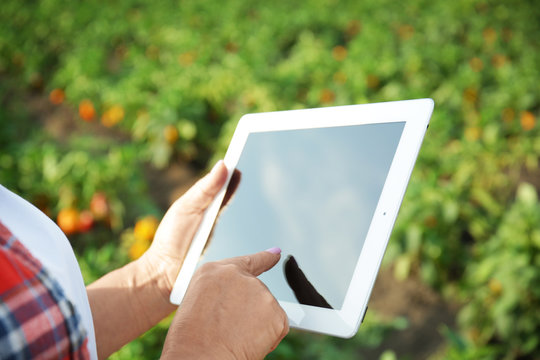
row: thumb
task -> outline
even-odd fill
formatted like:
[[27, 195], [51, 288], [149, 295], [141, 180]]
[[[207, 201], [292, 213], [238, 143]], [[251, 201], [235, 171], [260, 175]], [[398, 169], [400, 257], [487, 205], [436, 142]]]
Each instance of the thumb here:
[[244, 271], [256, 277], [265, 272], [269, 270], [278, 263], [279, 259], [280, 259], [281, 249], [277, 248], [272, 248], [265, 251], [260, 252], [250, 255], [242, 256], [226, 260], [225, 262], [237, 265]]
[[227, 178], [227, 169], [222, 160], [219, 160], [208, 174], [198, 181], [184, 194], [180, 200], [185, 212], [191, 213], [192, 212], [204, 212], [206, 209], [223, 186]]

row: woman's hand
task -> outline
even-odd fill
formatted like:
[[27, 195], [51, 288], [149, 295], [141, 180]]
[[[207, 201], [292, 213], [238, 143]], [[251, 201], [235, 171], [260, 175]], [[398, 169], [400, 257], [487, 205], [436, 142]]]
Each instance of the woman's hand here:
[[260, 253], [205, 264], [196, 271], [182, 303], [170, 327], [165, 343], [162, 355], [163, 359], [173, 358], [192, 359], [261, 359], [275, 348], [287, 333], [289, 329], [287, 316], [270, 292], [257, 276], [273, 267], [280, 260], [279, 249], [271, 249]]
[[196, 232], [202, 220], [205, 211], [224, 184], [227, 178], [227, 169], [222, 160], [213, 167], [211, 172], [201, 179], [194, 185], [181, 197], [172, 204], [159, 225], [150, 249], [138, 260], [150, 273], [157, 274], [163, 277], [161, 282], [160, 291], [164, 297], [168, 299], [177, 275]]
[[201, 222], [204, 212], [225, 183], [227, 176], [227, 170], [222, 161], [216, 164], [211, 172], [200, 180], [172, 205], [160, 223], [151, 247], [141, 258], [105, 275], [87, 287], [89, 302], [91, 306], [99, 359], [106, 358], [125, 344], [139, 336], [177, 308], [169, 302], [170, 292], [191, 242]]

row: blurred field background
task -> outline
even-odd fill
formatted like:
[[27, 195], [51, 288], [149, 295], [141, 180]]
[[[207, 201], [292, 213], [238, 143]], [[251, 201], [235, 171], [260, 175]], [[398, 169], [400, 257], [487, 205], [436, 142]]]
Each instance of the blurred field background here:
[[[436, 107], [395, 228], [364, 324], [355, 338], [345, 340], [293, 331], [268, 359], [540, 359], [540, 166], [540, 7], [537, 1], [468, 0], [352, 1], [323, 0], [287, 1], [206, 0], [145, 2], [136, 0], [98, 1], [5, 1], [0, 8], [0, 183], [37, 205], [61, 226], [73, 243], [87, 283], [137, 257], [148, 247], [158, 220], [169, 204], [224, 153], [239, 117], [244, 113], [432, 97]], [[113, 359], [158, 358], [170, 319], [113, 355]]]

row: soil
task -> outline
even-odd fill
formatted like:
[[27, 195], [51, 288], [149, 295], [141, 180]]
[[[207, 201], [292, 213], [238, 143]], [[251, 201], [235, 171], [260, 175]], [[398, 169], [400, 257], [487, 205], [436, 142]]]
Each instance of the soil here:
[[[458, 308], [455, 304], [449, 304], [439, 295], [416, 278], [411, 278], [401, 281], [395, 279], [390, 267], [380, 272], [371, 296], [368, 311], [376, 311], [379, 316], [390, 319], [400, 316], [407, 318], [409, 323], [408, 328], [390, 333], [379, 347], [361, 352], [362, 358], [378, 359], [385, 350], [393, 350], [399, 359], [426, 359], [440, 351], [445, 342], [439, 330], [443, 324], [453, 329]], [[29, 95], [28, 104], [30, 112], [38, 120], [46, 133], [58, 141], [63, 143], [70, 136], [76, 134], [89, 134], [113, 139], [120, 142], [129, 141], [129, 136], [119, 130], [106, 128], [100, 125], [98, 120], [90, 123], [80, 121], [73, 109], [66, 106], [53, 106], [44, 95]], [[165, 211], [171, 203], [187, 190], [201, 176], [201, 170], [188, 163], [174, 162], [165, 169], [159, 170], [148, 164], [145, 168], [146, 177], [149, 184], [150, 194], [159, 206]]]
[[459, 309], [457, 305], [446, 302], [440, 295], [420, 281], [416, 276], [400, 281], [394, 277], [392, 268], [385, 268], [379, 272], [367, 309], [376, 311], [379, 315], [390, 319], [400, 316], [405, 317], [410, 324], [406, 329], [390, 333], [378, 348], [365, 352], [366, 358], [371, 359], [377, 359], [386, 350], [393, 350], [400, 359], [426, 359], [442, 350], [445, 342], [440, 330], [444, 325], [452, 329], [456, 326], [456, 315]]

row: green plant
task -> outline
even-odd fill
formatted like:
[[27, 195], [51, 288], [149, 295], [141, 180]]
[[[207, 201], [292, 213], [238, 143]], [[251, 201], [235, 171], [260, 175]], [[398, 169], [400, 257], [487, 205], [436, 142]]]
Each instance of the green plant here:
[[460, 313], [460, 322], [474, 343], [482, 346], [493, 343], [498, 344], [503, 343], [507, 346], [499, 350], [504, 359], [512, 359], [529, 356], [533, 358], [540, 344], [540, 288], [540, 273], [538, 269], [540, 265], [540, 206], [537, 193], [532, 185], [523, 182], [518, 188], [515, 201], [504, 215], [497, 232], [491, 240], [478, 245], [475, 252], [476, 261], [469, 267], [465, 277], [467, 303]]
[[[201, 169], [223, 155], [239, 118], [244, 113], [428, 97], [435, 99], [435, 110], [384, 261], [393, 262], [397, 277], [416, 275], [445, 295], [449, 301], [463, 301], [460, 332], [447, 332], [449, 358], [529, 358], [539, 350], [535, 309], [538, 299], [534, 282], [538, 280], [537, 259], [537, 254], [535, 224], [537, 205], [529, 206], [522, 193], [533, 193], [525, 181], [538, 188], [540, 146], [539, 125], [540, 97], [538, 40], [540, 8], [531, 0], [508, 3], [500, 0], [412, 1], [346, 1], [310, 0], [298, 4], [283, 1], [257, 2], [243, 0], [142, 3], [136, 0], [125, 0], [108, 3], [47, 0], [23, 4], [12, 0], [3, 1], [0, 19], [0, 183], [28, 198], [54, 218], [66, 206], [87, 210], [94, 193], [103, 192], [110, 203], [113, 216], [110, 224], [102, 220], [89, 232], [72, 237], [87, 282], [128, 261], [127, 249], [120, 242], [139, 216], [161, 213], [150, 196], [143, 169], [150, 163], [162, 169], [175, 161]], [[283, 357], [336, 356], [340, 347], [349, 358], [362, 343], [355, 340], [336, 344], [329, 338], [294, 333], [271, 355]], [[162, 325], [121, 351], [116, 357], [158, 356], [167, 325]], [[52, 102], [52, 109], [62, 110], [65, 123], [80, 131], [55, 138], [46, 133], [53, 110], [35, 103], [37, 98]], [[495, 297], [489, 287], [498, 288], [504, 289]]]

